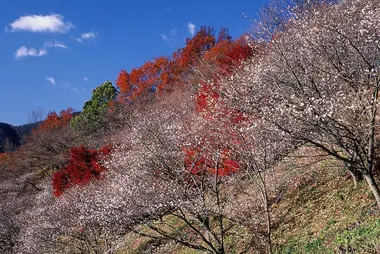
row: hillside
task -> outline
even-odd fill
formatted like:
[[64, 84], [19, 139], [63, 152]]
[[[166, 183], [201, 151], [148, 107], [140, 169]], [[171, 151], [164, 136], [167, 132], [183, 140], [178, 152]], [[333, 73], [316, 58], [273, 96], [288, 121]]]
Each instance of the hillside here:
[[21, 125], [19, 126], [15, 126], [5, 123], [0, 122], [0, 153], [6, 151], [13, 150], [20, 146], [25, 137], [29, 135], [31, 132], [33, 128], [37, 127], [40, 123], [34, 123]]
[[[343, 167], [332, 158], [325, 156], [321, 159], [313, 159], [309, 156], [317, 153], [309, 148], [302, 148], [279, 164], [276, 169], [275, 178], [271, 178], [271, 184], [276, 180], [277, 191], [272, 193], [271, 209], [273, 224], [273, 235], [274, 253], [290, 254], [295, 253], [315, 254], [336, 253], [380, 253], [380, 220], [375, 201], [363, 182], [356, 189], [350, 178], [344, 171]], [[193, 254], [202, 252], [195, 251], [166, 240], [154, 240], [133, 234], [128, 234], [123, 247], [117, 254], [159, 253], [161, 254], [170, 253]], [[226, 241], [234, 253], [262, 253], [256, 246], [246, 249], [246, 241], [247, 237], [244, 230], [240, 229], [232, 233]], [[178, 226], [174, 229], [186, 233], [186, 227]], [[174, 218], [169, 218], [170, 223], [175, 223]], [[253, 202], [249, 198], [244, 202]], [[277, 182], [279, 178], [282, 182]]]
[[[30, 133], [32, 125], [15, 127], [2, 123], [1, 134], [5, 153], [0, 153], [0, 253], [13, 254], [124, 254], [155, 253], [204, 254], [250, 253], [254, 254], [295, 253], [380, 253], [380, 5], [372, 0], [274, 0], [263, 7], [259, 19], [252, 22], [252, 31], [234, 39], [225, 27], [217, 31], [212, 27], [202, 26], [197, 30], [190, 22], [191, 37], [186, 39], [183, 47], [166, 56], [156, 57], [137, 67], [119, 70], [115, 84], [107, 80], [92, 90], [91, 98], [84, 102], [80, 115], [71, 107], [58, 111], [50, 111], [42, 122]], [[71, 83], [64, 82], [65, 89], [78, 93], [88, 91], [71, 87]], [[54, 90], [60, 85], [53, 77], [46, 77]], [[33, 16], [26, 20], [43, 19], [47, 17]], [[29, 51], [42, 57], [46, 52]]]
[[0, 152], [4, 152], [6, 150], [11, 150], [20, 145], [21, 140], [19, 135], [16, 129], [11, 125], [4, 123], [0, 123]]

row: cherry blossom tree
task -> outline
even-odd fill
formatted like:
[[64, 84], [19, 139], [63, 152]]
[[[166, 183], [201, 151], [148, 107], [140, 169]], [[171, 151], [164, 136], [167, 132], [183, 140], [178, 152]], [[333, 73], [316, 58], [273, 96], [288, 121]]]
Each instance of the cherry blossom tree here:
[[[162, 98], [158, 97], [150, 104], [135, 102], [135, 109], [129, 117], [130, 121], [125, 129], [113, 137], [114, 149], [109, 160], [103, 161], [107, 170], [102, 181], [90, 181], [84, 186], [73, 186], [57, 198], [53, 198], [51, 187], [47, 186], [36, 200], [35, 209], [25, 212], [21, 230], [22, 245], [20, 249], [26, 252], [37, 253], [80, 251], [87, 253], [113, 253], [117, 248], [118, 242], [129, 231], [154, 238], [170, 240], [194, 249], [217, 253], [226, 253], [225, 238], [236, 224], [228, 214], [232, 196], [234, 183], [238, 179], [231, 175], [217, 174], [221, 169], [219, 163], [224, 160], [220, 158], [222, 151], [211, 145], [204, 144], [198, 156], [207, 155], [210, 161], [214, 162], [213, 166], [202, 164], [195, 174], [192, 170], [198, 158], [185, 162], [186, 155], [183, 150], [187, 147], [194, 147], [204, 141], [203, 133], [212, 127], [197, 115], [192, 97], [184, 91], [178, 91]], [[183, 234], [168, 220], [168, 216], [181, 221], [188, 229], [191, 234]], [[149, 228], [150, 232], [144, 231], [143, 226]]]
[[379, 7], [374, 1], [366, 1], [346, 0], [333, 5], [317, 5], [308, 9], [306, 15], [291, 17], [286, 25], [286, 29], [280, 30], [270, 42], [261, 57], [245, 67], [245, 70], [237, 74], [224, 83], [225, 94], [231, 104], [252, 115], [256, 115], [277, 126], [279, 132], [298, 141], [312, 144], [346, 164], [354, 177], [362, 174], [380, 207], [380, 195], [379, 188], [373, 176], [375, 154], [378, 132], [378, 116], [379, 62], [380, 54], [378, 25], [380, 24]]

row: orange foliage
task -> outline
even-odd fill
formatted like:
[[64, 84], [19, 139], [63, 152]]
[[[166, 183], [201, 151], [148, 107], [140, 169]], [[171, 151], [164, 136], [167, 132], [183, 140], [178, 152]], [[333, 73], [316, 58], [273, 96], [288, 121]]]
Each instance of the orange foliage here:
[[40, 124], [40, 126], [33, 130], [34, 135], [35, 134], [40, 132], [52, 130], [61, 128], [68, 125], [70, 122], [73, 116], [73, 109], [71, 108], [67, 108], [69, 109], [63, 110], [61, 111], [59, 115], [54, 111], [50, 112], [47, 116], [45, 120]]
[[202, 153], [199, 149], [188, 149], [184, 148], [183, 150], [185, 154], [185, 159], [184, 163], [190, 174], [197, 175], [205, 173], [210, 174], [216, 174], [220, 176], [226, 176], [238, 172], [240, 167], [239, 163], [231, 158], [231, 152], [229, 149], [225, 149], [221, 152], [220, 157], [218, 161], [214, 160], [211, 155], [206, 154]]
[[215, 84], [216, 83], [211, 84], [203, 83], [198, 92], [196, 99], [197, 111], [203, 113], [208, 113], [215, 114], [214, 110], [218, 101], [220, 96], [216, 88], [217, 88]]
[[165, 88], [165, 87], [172, 82], [174, 77], [172, 72], [173, 68], [173, 62], [169, 58], [165, 57], [159, 57], [151, 61], [147, 62], [139, 68], [134, 68], [129, 74], [124, 70], [121, 71], [116, 82], [116, 86], [120, 89], [120, 94], [119, 98], [124, 99], [122, 98], [134, 99], [139, 96], [155, 90], [161, 90]]
[[245, 39], [243, 38], [234, 41], [229, 38], [218, 42], [215, 46], [205, 53], [204, 58], [205, 61], [212, 66], [216, 67], [219, 75], [227, 75], [232, 74], [235, 69], [239, 67], [245, 61], [250, 58], [253, 54], [251, 47], [247, 44]]
[[4, 163], [7, 163], [10, 159], [10, 155], [7, 153], [0, 153], [0, 165]]
[[197, 33], [193, 38], [188, 38], [186, 41], [186, 46], [183, 48], [178, 50], [173, 54], [173, 58], [176, 64], [176, 69], [177, 73], [182, 72], [186, 70], [190, 67], [196, 65], [204, 54], [213, 47], [215, 46], [216, 41], [213, 28], [203, 26]]
[[[173, 53], [172, 58], [160, 57], [146, 63], [140, 67], [133, 69], [129, 74], [123, 69], [119, 74], [116, 84], [120, 90], [119, 98], [122, 100], [133, 100], [151, 91], [167, 89], [175, 84], [184, 83], [189, 83], [202, 84], [198, 91], [196, 98], [196, 107], [198, 112], [205, 118], [211, 121], [216, 121], [225, 125], [223, 129], [227, 132], [234, 142], [238, 142], [233, 129], [226, 126], [232, 124], [244, 124], [246, 118], [243, 113], [231, 109], [222, 103], [219, 92], [219, 82], [221, 77], [231, 74], [253, 55], [253, 51], [244, 36], [234, 41], [230, 36], [227, 29], [222, 29], [216, 39], [213, 28], [207, 27], [201, 27], [195, 36], [186, 40], [186, 46]], [[240, 167], [239, 163], [231, 158], [231, 151], [226, 147], [219, 157], [218, 161], [213, 161], [213, 155], [201, 152], [200, 147], [202, 146], [200, 146], [184, 149], [185, 159], [185, 164], [191, 174], [196, 175], [201, 172], [205, 172], [222, 176], [228, 175], [238, 171]], [[208, 140], [211, 145], [215, 142]]]
[[122, 94], [130, 93], [130, 85], [129, 87], [130, 81], [130, 77], [126, 70], [125, 71], [124, 69], [119, 72], [118, 78], [116, 82], [116, 85], [119, 89]]
[[[125, 70], [120, 71], [117, 79], [116, 84], [120, 92], [118, 97], [119, 101], [131, 101], [142, 95], [155, 91], [170, 90], [171, 86], [180, 82], [189, 81], [189, 74], [198, 68], [198, 72], [207, 72], [205, 68], [201, 67], [203, 63], [207, 63], [212, 71], [211, 76], [216, 77], [230, 74], [254, 53], [243, 37], [234, 41], [229, 35], [227, 29], [221, 29], [217, 40], [215, 36], [213, 28], [202, 26], [195, 36], [186, 40], [186, 46], [174, 52], [171, 58], [165, 57], [159, 57], [145, 63], [141, 67], [135, 68], [129, 73]], [[209, 73], [203, 73], [201, 74], [210, 77]]]

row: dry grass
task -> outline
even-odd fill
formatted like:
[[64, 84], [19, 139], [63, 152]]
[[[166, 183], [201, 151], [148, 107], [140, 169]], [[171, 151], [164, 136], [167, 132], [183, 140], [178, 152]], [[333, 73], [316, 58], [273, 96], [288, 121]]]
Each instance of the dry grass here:
[[[268, 185], [271, 192], [271, 209], [273, 224], [272, 238], [275, 251], [279, 253], [375, 253], [380, 247], [376, 242], [380, 242], [380, 217], [373, 198], [364, 181], [355, 189], [351, 180], [340, 164], [330, 158], [322, 156], [310, 148], [303, 148], [298, 150], [283, 162], [272, 172], [268, 174]], [[253, 199], [257, 194], [254, 187], [247, 182], [247, 188], [241, 189], [241, 195], [237, 197], [238, 203], [243, 204], [246, 210], [246, 223], [239, 227], [235, 227], [227, 239], [227, 244], [232, 253], [240, 253], [245, 249], [247, 253], [255, 253], [255, 247], [247, 235], [252, 233], [252, 227], [257, 226], [261, 228], [264, 222], [262, 216], [258, 216], [254, 209], [260, 206], [258, 199]], [[126, 236], [125, 248], [118, 253], [160, 253], [165, 254], [172, 253], [187, 254], [200, 253], [172, 242], [164, 241], [160, 242], [131, 233]], [[173, 225], [177, 223], [179, 228], [183, 226], [168, 216], [167, 220]], [[351, 245], [346, 238], [352, 239], [350, 234], [354, 234]], [[360, 244], [354, 245], [355, 238], [360, 240]], [[186, 231], [186, 227], [181, 229]]]

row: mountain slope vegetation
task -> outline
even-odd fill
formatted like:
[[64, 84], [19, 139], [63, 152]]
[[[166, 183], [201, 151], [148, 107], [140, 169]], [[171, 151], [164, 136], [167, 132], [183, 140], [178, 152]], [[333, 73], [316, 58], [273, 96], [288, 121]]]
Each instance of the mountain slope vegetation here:
[[286, 1], [278, 0], [265, 5], [258, 21], [252, 24], [252, 32], [233, 39], [225, 28], [217, 32], [212, 27], [201, 27], [193, 37], [187, 39], [184, 47], [177, 50], [170, 56], [157, 57], [130, 71], [121, 70], [115, 83], [106, 81], [92, 91], [92, 97], [85, 103], [81, 114], [75, 114], [72, 108], [50, 113], [21, 142], [12, 126], [3, 125], [3, 132], [14, 137], [9, 141], [23, 143], [17, 148], [0, 154], [0, 253], [215, 253], [375, 253], [379, 251], [379, 233], [380, 193], [379, 185], [380, 143], [379, 127], [380, 51], [380, 5], [374, 0], [298, 0]]

